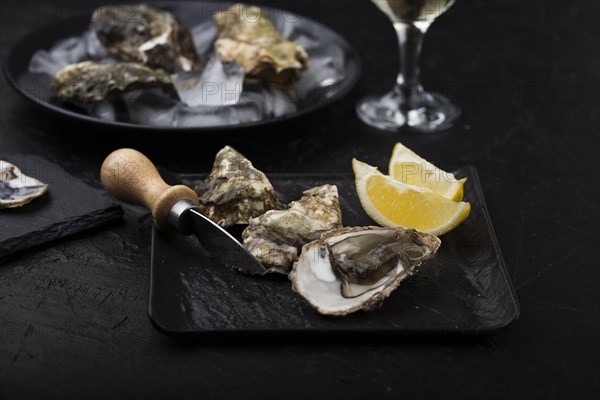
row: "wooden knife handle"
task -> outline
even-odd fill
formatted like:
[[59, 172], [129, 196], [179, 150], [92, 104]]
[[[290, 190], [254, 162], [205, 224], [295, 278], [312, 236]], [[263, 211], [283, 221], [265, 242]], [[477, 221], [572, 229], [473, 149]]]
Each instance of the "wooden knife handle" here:
[[164, 182], [153, 163], [143, 154], [133, 149], [119, 149], [110, 154], [103, 163], [100, 172], [102, 184], [108, 192], [118, 199], [125, 202], [145, 206], [151, 211], [155, 226], [160, 230], [169, 230], [168, 216], [173, 205], [182, 200], [190, 200], [195, 204], [199, 204], [198, 196], [191, 188], [182, 185], [170, 186]]

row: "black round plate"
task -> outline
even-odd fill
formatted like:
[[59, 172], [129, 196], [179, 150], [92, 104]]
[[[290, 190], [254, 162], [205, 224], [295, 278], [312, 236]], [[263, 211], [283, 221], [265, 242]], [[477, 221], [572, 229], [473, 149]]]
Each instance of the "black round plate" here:
[[[82, 34], [89, 26], [89, 18], [78, 18], [59, 22], [42, 28], [28, 35], [12, 48], [8, 56], [4, 69], [7, 79], [15, 89], [27, 99], [49, 111], [68, 118], [94, 124], [138, 130], [161, 132], [193, 132], [237, 129], [253, 126], [258, 126], [293, 118], [321, 108], [338, 100], [348, 93], [357, 81], [361, 70], [360, 62], [356, 52], [346, 40], [334, 31], [308, 18], [269, 7], [261, 7], [269, 17], [278, 16], [294, 19], [295, 23], [301, 24], [316, 34], [329, 45], [337, 47], [343, 52], [345, 59], [345, 80], [339, 84], [322, 92], [322, 95], [300, 104], [297, 111], [277, 118], [270, 118], [244, 124], [203, 127], [160, 127], [124, 122], [105, 120], [86, 114], [84, 110], [64, 104], [60, 104], [51, 100], [48, 77], [40, 78], [40, 74], [31, 74], [28, 69], [31, 57], [37, 50], [50, 48], [60, 40]], [[169, 10], [189, 26], [190, 16], [194, 16], [193, 22], [200, 24], [213, 16], [214, 12], [227, 8], [229, 3], [179, 2], [148, 2], [159, 8]]]

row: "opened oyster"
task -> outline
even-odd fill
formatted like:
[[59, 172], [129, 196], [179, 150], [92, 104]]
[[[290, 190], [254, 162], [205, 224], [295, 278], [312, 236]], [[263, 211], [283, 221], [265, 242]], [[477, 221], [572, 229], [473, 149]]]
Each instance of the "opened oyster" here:
[[48, 191], [48, 185], [24, 174], [18, 167], [8, 162], [0, 160], [0, 209], [20, 207], [39, 197]]
[[341, 316], [360, 310], [368, 311], [380, 307], [382, 303], [398, 286], [402, 280], [417, 272], [418, 268], [435, 255], [442, 241], [435, 236], [404, 228], [390, 229], [375, 227], [361, 227], [359, 228], [344, 228], [327, 233], [320, 239], [304, 246], [301, 254], [289, 276], [293, 283], [293, 289], [303, 297], [322, 314], [328, 315]]
[[205, 215], [213, 221], [223, 227], [228, 227], [238, 224], [248, 224], [249, 218], [254, 218], [272, 209], [280, 209], [281, 205], [277, 199], [273, 187], [265, 174], [253, 167], [252, 163], [241, 154], [227, 145], [216, 156], [211, 174], [207, 178], [204, 182], [195, 188]]
[[114, 95], [138, 88], [158, 87], [162, 86], [174, 91], [170, 76], [161, 70], [154, 70], [140, 64], [132, 63], [121, 63], [115, 64], [87, 61], [67, 66], [59, 71], [51, 82], [51, 90], [60, 100], [75, 103], [91, 103], [103, 101]]
[[243, 232], [244, 247], [248, 250], [267, 268], [267, 272], [278, 272], [287, 275], [298, 257], [298, 253], [303, 245], [320, 237], [324, 233], [342, 227], [342, 218], [337, 187], [333, 185], [324, 185], [307, 190], [303, 193], [303, 197], [298, 201], [290, 203], [289, 208], [285, 210], [272, 210], [256, 218], [250, 220], [249, 225]]
[[227, 10], [215, 14], [214, 18], [219, 34], [215, 47], [218, 56], [223, 63], [237, 63], [245, 69], [248, 78], [284, 86], [289, 86], [299, 79], [300, 73], [308, 68], [308, 56], [306, 52], [298, 43], [287, 40], [281, 36], [271, 21], [261, 11], [258, 7], [236, 4]]
[[92, 25], [98, 38], [107, 52], [119, 60], [137, 62], [147, 65], [152, 68], [161, 68], [172, 74], [177, 72], [194, 70], [201, 68], [201, 61], [196, 51], [192, 36], [189, 31], [177, 18], [167, 11], [163, 11], [141, 4], [143, 5], [132, 5], [106, 6], [96, 9], [92, 16]]

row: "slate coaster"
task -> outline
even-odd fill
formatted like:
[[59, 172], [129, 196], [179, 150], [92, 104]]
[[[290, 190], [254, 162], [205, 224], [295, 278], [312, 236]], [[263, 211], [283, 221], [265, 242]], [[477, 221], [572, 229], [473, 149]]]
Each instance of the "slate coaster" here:
[[18, 155], [4, 156], [0, 155], [0, 159], [13, 163], [25, 174], [49, 184], [49, 191], [41, 197], [22, 207], [18, 208], [0, 210], [0, 258], [12, 253], [74, 234], [85, 230], [103, 225], [120, 218], [123, 213], [121, 207], [112, 201], [107, 194], [100, 190], [91, 187], [68, 173], [60, 167], [40, 157], [28, 155]]

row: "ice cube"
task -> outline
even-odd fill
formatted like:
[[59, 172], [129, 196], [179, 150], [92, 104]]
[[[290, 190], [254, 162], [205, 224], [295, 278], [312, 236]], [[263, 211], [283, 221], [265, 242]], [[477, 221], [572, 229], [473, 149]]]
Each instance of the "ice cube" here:
[[30, 61], [29, 67], [29, 71], [33, 73], [44, 73], [53, 76], [60, 70], [68, 65], [78, 62], [86, 56], [85, 44], [82, 42], [80, 37], [72, 37], [61, 41], [54, 46], [49, 51], [43, 50], [39, 50], [35, 52]]
[[43, 73], [54, 77], [60, 70], [69, 65], [92, 59], [95, 60], [108, 60], [109, 58], [98, 40], [94, 31], [89, 30], [77, 37], [71, 37], [60, 41], [53, 46], [48, 50], [39, 50], [35, 52], [30, 61], [29, 67], [29, 71], [33, 73]]
[[208, 58], [209, 54], [212, 50], [214, 42], [217, 36], [217, 30], [212, 20], [209, 20], [199, 25], [198, 25], [191, 29], [191, 33], [195, 44], [196, 49], [199, 55], [204, 59]]
[[237, 104], [243, 91], [244, 71], [242, 67], [236, 64], [223, 64], [214, 56], [201, 72], [194, 71], [176, 74], [171, 77], [173, 81], [180, 98], [185, 104], [191, 107], [204, 106], [227, 106]]
[[34, 53], [31, 59], [28, 68], [30, 73], [35, 73], [46, 74], [53, 77], [59, 71], [67, 65], [64, 61], [57, 60], [48, 52], [44, 50], [39, 50]]
[[140, 90], [127, 93], [122, 97], [128, 111], [128, 119], [130, 123], [162, 127], [171, 127], [174, 125], [175, 115], [180, 106], [179, 102], [160, 89], [148, 89], [144, 90]]
[[274, 22], [277, 29], [282, 36], [288, 40], [297, 42], [307, 51], [319, 47], [321, 43], [318, 36], [312, 32], [306, 29], [301, 25], [296, 17], [286, 13], [284, 16], [279, 16]]
[[89, 105], [87, 108], [88, 113], [104, 120], [111, 121], [116, 121], [116, 115], [115, 104], [111, 101], [104, 101]]
[[180, 127], [201, 127], [228, 126], [257, 121], [261, 120], [261, 113], [260, 105], [256, 103], [246, 103], [222, 107], [204, 106], [190, 107], [183, 105], [179, 108], [176, 115], [175, 126]]
[[110, 57], [105, 50], [99, 40], [94, 30], [91, 29], [82, 35], [82, 39], [84, 43], [86, 52], [88, 57], [94, 60], [103, 60]]
[[258, 90], [255, 86], [253, 89], [244, 91], [241, 102], [246, 103], [250, 102], [262, 105], [261, 106], [264, 117], [280, 117], [294, 112], [297, 110], [296, 99], [296, 94], [293, 90], [282, 90], [269, 85], [259, 85]]

